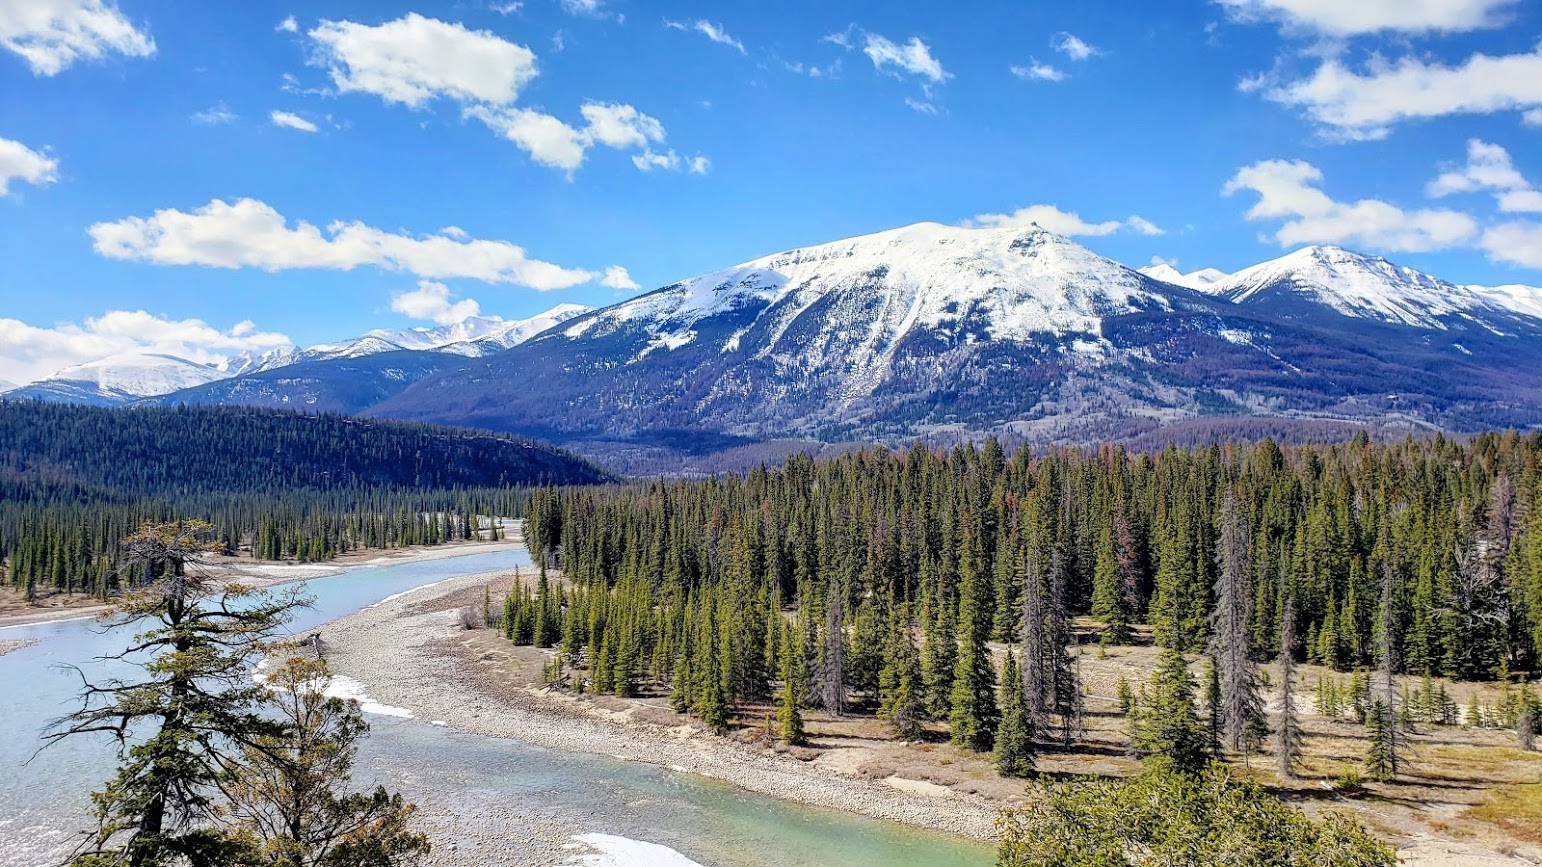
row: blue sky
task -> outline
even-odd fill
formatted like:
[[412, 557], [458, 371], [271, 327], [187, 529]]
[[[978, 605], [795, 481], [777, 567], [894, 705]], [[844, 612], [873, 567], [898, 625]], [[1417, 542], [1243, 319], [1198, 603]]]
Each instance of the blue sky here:
[[373, 328], [433, 324], [472, 310], [514, 319], [569, 301], [596, 305], [768, 253], [924, 220], [992, 226], [1034, 219], [1132, 267], [1161, 259], [1232, 271], [1313, 242], [1371, 251], [1460, 283], [1542, 283], [1542, 3], [1526, 0], [1253, 0], [913, 3], [646, 4], [624, 0], [188, 4], [169, 0], [0, 0], [0, 378], [19, 381], [108, 352], [153, 348], [207, 360], [238, 349], [339, 339]]

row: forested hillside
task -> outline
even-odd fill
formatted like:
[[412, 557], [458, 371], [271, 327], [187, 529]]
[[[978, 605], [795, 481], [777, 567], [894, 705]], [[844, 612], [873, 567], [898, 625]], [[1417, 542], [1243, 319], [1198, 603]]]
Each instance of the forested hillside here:
[[[1225, 671], [1278, 656], [1282, 634], [1290, 637], [1291, 657], [1345, 670], [1363, 666], [1471, 680], [1536, 669], [1542, 634], [1542, 510], [1537, 509], [1542, 436], [1508, 434], [1375, 445], [1362, 437], [1346, 444], [1283, 448], [1271, 442], [1135, 455], [1116, 448], [1007, 455], [993, 442], [951, 451], [864, 452], [821, 463], [794, 456], [783, 468], [700, 482], [534, 493], [527, 513], [527, 539], [574, 585], [571, 591], [549, 586], [511, 596], [504, 628], [519, 642], [558, 645], [595, 690], [628, 694], [654, 682], [672, 689], [676, 704], [714, 721], [733, 703], [769, 699], [781, 680], [784, 712], [806, 702], [836, 710], [860, 702], [893, 720], [914, 716], [951, 721], [955, 743], [988, 747], [1000, 714], [1024, 700], [1032, 719], [1069, 737], [1077, 724], [1080, 691], [1067, 650], [1076, 616], [1089, 615], [1098, 641], [1125, 644], [1143, 622], [1165, 648], [1210, 654]], [[1012, 642], [998, 708], [997, 673], [986, 644]], [[1025, 699], [1005, 687], [1020, 678], [1030, 693]]]
[[107, 594], [135, 578], [119, 572], [117, 542], [143, 522], [199, 518], [212, 523], [229, 554], [245, 549], [258, 558], [324, 560], [351, 549], [426, 544], [474, 537], [481, 515], [517, 516], [526, 486], [592, 483], [612, 478], [601, 469], [564, 451], [531, 440], [449, 428], [240, 408], [109, 409], [24, 402], [0, 402], [0, 560], [9, 583], [31, 596], [47, 590]]

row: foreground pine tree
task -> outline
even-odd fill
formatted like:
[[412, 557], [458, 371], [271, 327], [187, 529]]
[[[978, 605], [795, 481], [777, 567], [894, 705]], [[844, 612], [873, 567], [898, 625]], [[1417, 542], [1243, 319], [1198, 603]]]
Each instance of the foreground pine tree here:
[[1000, 867], [1125, 867], [1131, 865], [1232, 865], [1236, 867], [1277, 867], [1281, 865], [1311, 865], [1315, 867], [1392, 867], [1398, 863], [1396, 852], [1345, 815], [1331, 812], [1315, 820], [1264, 791], [1256, 782], [1234, 779], [1222, 764], [1214, 763], [1196, 773], [1178, 773], [1164, 760], [1158, 760], [1132, 779], [1110, 781], [1095, 779], [1034, 785], [1028, 806], [1006, 810], [999, 824], [1001, 839], [996, 864]]
[[291, 657], [269, 673], [264, 684], [270, 689], [269, 709], [282, 727], [281, 734], [261, 736], [242, 750], [242, 761], [226, 786], [230, 802], [224, 816], [233, 826], [232, 839], [241, 847], [232, 864], [255, 867], [385, 867], [413, 863], [431, 850], [427, 837], [408, 826], [416, 807], [380, 786], [369, 792], [346, 792], [359, 742], [370, 730], [355, 702], [324, 695], [322, 689], [330, 676], [324, 661], [309, 657]]
[[1009, 649], [1002, 673], [1001, 718], [997, 733], [995, 746], [997, 767], [1004, 776], [1025, 777], [1033, 772], [1035, 762], [1032, 721], [1023, 694], [1020, 669], [1015, 656]]
[[1132, 742], [1137, 753], [1146, 758], [1164, 760], [1175, 770], [1182, 773], [1196, 773], [1206, 766], [1209, 752], [1209, 739], [1206, 727], [1199, 717], [1195, 694], [1195, 682], [1182, 653], [1167, 647], [1162, 652], [1148, 691], [1136, 711]]

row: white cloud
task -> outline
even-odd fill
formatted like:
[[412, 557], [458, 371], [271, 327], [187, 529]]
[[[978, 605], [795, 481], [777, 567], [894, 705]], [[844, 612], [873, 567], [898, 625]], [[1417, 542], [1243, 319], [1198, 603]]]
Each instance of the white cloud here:
[[588, 123], [587, 134], [590, 140], [613, 148], [644, 147], [650, 143], [662, 142], [666, 136], [662, 123], [629, 105], [590, 102], [581, 107], [580, 112]]
[[1051, 204], [1037, 204], [1017, 209], [1013, 213], [981, 214], [963, 222], [965, 226], [1003, 228], [1036, 225], [1051, 232], [1068, 236], [1106, 236], [1122, 230], [1130, 230], [1149, 235], [1161, 235], [1164, 231], [1143, 217], [1133, 216], [1126, 220], [1114, 220], [1097, 223], [1087, 223], [1077, 213], [1064, 211]]
[[526, 109], [501, 109], [484, 106], [470, 106], [465, 111], [465, 116], [479, 120], [527, 152], [536, 162], [571, 173], [581, 166], [589, 144], [582, 132], [551, 115]]
[[108, 0], [0, 0], [0, 46], [21, 56], [36, 75], [53, 76], [80, 60], [98, 60], [115, 53], [130, 57], [147, 57], [155, 54], [156, 46], [149, 34], [139, 29]]
[[661, 122], [630, 105], [605, 103], [587, 103], [579, 109], [587, 124], [581, 130], [557, 118], [541, 112], [516, 108], [502, 109], [483, 106], [469, 106], [464, 116], [479, 120], [529, 153], [539, 163], [572, 173], [581, 166], [590, 147], [601, 145], [620, 150], [642, 148], [644, 153], [633, 157], [634, 164], [645, 171], [654, 168], [678, 168], [680, 159], [672, 150], [662, 154], [653, 152], [650, 145], [664, 142], [666, 134]]
[[540, 290], [560, 289], [591, 281], [596, 275], [591, 271], [567, 268], [527, 257], [525, 249], [504, 241], [468, 239], [444, 233], [416, 236], [389, 232], [357, 222], [332, 221], [324, 230], [301, 220], [290, 227], [285, 217], [266, 203], [248, 198], [230, 203], [217, 199], [189, 213], [173, 209], [158, 210], [151, 217], [134, 217], [94, 224], [88, 230], [97, 253], [105, 257], [161, 265], [198, 265], [223, 268], [257, 268], [269, 271], [300, 269], [350, 270], [367, 264], [428, 279], [472, 279], [490, 283], [509, 283]]
[[299, 28], [295, 15], [289, 15], [282, 20], [274, 29], [278, 32], [297, 33]]
[[1491, 191], [1495, 194], [1500, 210], [1509, 213], [1542, 213], [1542, 191], [1538, 191], [1515, 167], [1508, 151], [1501, 146], [1472, 138], [1468, 143], [1468, 155], [1466, 164], [1443, 173], [1427, 185], [1427, 194], [1435, 199], [1457, 193]]
[[1011, 73], [1021, 79], [1030, 79], [1057, 82], [1063, 81], [1066, 77], [1065, 73], [1051, 65], [1041, 63], [1035, 59], [1031, 59], [1029, 66], [1010, 66]]
[[274, 125], [309, 133], [317, 132], [317, 125], [293, 113], [277, 110], [270, 112], [270, 120]]
[[852, 46], [851, 38], [856, 29], [854, 24], [848, 26], [846, 30], [829, 34], [821, 38], [820, 41], [836, 45], [844, 49], [850, 50]]
[[207, 109], [196, 113], [191, 116], [191, 120], [195, 123], [203, 125], [221, 125], [230, 123], [238, 119], [238, 115], [232, 112], [225, 103], [221, 102]]
[[695, 31], [705, 36], [713, 42], [733, 47], [742, 54], [747, 53], [744, 45], [725, 31], [721, 26], [703, 19], [690, 23], [665, 19], [664, 25], [669, 28], [684, 31]]
[[1542, 108], [1526, 111], [1523, 115], [1523, 123], [1529, 126], [1538, 127], [1542, 127]]
[[114, 310], [80, 323], [62, 323], [49, 328], [37, 327], [15, 319], [0, 318], [0, 377], [17, 382], [30, 382], [50, 375], [63, 368], [121, 353], [147, 352], [173, 355], [201, 363], [213, 363], [235, 353], [251, 350], [260, 352], [291, 343], [284, 334], [258, 331], [253, 322], [244, 321], [223, 332], [200, 319], [172, 320], [140, 310]]
[[489, 31], [472, 31], [460, 25], [409, 13], [403, 17], [374, 27], [349, 21], [323, 21], [308, 34], [316, 44], [318, 62], [327, 67], [337, 90], [373, 93], [385, 100], [416, 108], [437, 97], [502, 106], [514, 102], [521, 88], [537, 75], [535, 55], [526, 47], [506, 41]]
[[654, 169], [675, 170], [680, 167], [680, 159], [677, 153], [672, 149], [662, 153], [655, 152], [650, 149], [645, 149], [641, 154], [633, 155], [631, 159], [635, 166], [642, 171], [650, 171]]
[[1166, 258], [1159, 255], [1153, 255], [1150, 260], [1149, 266], [1164, 266], [1176, 268], [1180, 261], [1175, 258]]
[[1460, 246], [1478, 235], [1477, 222], [1467, 214], [1445, 209], [1405, 211], [1389, 203], [1371, 198], [1352, 202], [1337, 202], [1319, 188], [1324, 176], [1318, 168], [1303, 161], [1267, 160], [1242, 168], [1223, 186], [1224, 195], [1250, 190], [1260, 197], [1244, 216], [1253, 221], [1285, 221], [1271, 237], [1282, 246], [1319, 243], [1356, 245], [1387, 252], [1424, 252]]
[[563, 10], [571, 15], [586, 17], [601, 18], [606, 17], [603, 0], [560, 0], [560, 4]]
[[603, 278], [601, 280], [601, 285], [618, 290], [636, 290], [642, 287], [631, 278], [627, 269], [621, 266], [611, 266], [605, 269]]
[[10, 181], [17, 180], [36, 186], [53, 183], [57, 180], [58, 160], [33, 150], [16, 141], [0, 138], [0, 198], [8, 195]]
[[509, 0], [509, 2], [494, 2], [489, 4], [489, 8], [498, 14], [506, 16], [514, 13], [520, 10], [523, 6], [522, 0]]
[[1393, 62], [1374, 57], [1363, 75], [1334, 58], [1324, 60], [1310, 76], [1300, 80], [1269, 87], [1264, 94], [1272, 101], [1299, 109], [1343, 139], [1376, 139], [1385, 137], [1395, 123], [1453, 115], [1490, 113], [1512, 110], [1535, 110], [1542, 105], [1542, 44], [1532, 52], [1497, 57], [1477, 53], [1455, 67], [1407, 56]]
[[1073, 34], [1066, 32], [1061, 32], [1051, 39], [1051, 45], [1055, 50], [1065, 55], [1073, 61], [1082, 61], [1102, 53], [1098, 49]]
[[442, 283], [429, 280], [420, 280], [416, 289], [394, 294], [391, 303], [391, 310], [415, 319], [430, 321], [442, 325], [455, 324], [480, 313], [480, 305], [473, 299], [467, 298], [452, 302], [449, 287]]
[[1484, 232], [1480, 244], [1491, 257], [1497, 260], [1536, 269], [1542, 269], [1542, 222], [1522, 221], [1513, 221], [1493, 227]]
[[936, 105], [929, 101], [925, 100], [918, 100], [907, 96], [905, 99], [907, 106], [918, 113], [932, 115], [936, 115], [940, 112]]
[[688, 170], [691, 174], [704, 175], [710, 171], [711, 165], [711, 161], [705, 156], [698, 155], [687, 161]]
[[1461, 32], [1502, 26], [1510, 20], [1509, 13], [1520, 0], [1216, 0], [1233, 18], [1246, 21], [1266, 20], [1279, 22], [1291, 28], [1340, 37], [1386, 32], [1412, 33]]
[[951, 77], [943, 68], [939, 61], [932, 56], [930, 48], [919, 37], [911, 37], [905, 44], [898, 44], [880, 35], [869, 33], [865, 35], [864, 52], [879, 70], [892, 66], [911, 74], [936, 82], [941, 82]]

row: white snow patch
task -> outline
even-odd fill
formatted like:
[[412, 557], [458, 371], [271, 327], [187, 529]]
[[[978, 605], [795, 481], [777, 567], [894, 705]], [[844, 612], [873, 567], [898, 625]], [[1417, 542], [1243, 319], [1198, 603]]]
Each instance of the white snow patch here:
[[358, 702], [359, 710], [365, 713], [404, 718], [412, 718], [413, 714], [409, 709], [382, 704], [368, 695], [363, 684], [352, 678], [340, 675], [333, 675], [323, 689], [323, 694], [329, 697], [335, 697]]
[[588, 848], [596, 851], [589, 854], [578, 855], [573, 863], [560, 867], [700, 867], [704, 866], [665, 846], [613, 835], [596, 833], [574, 835], [575, 843], [567, 844], [565, 848]]

